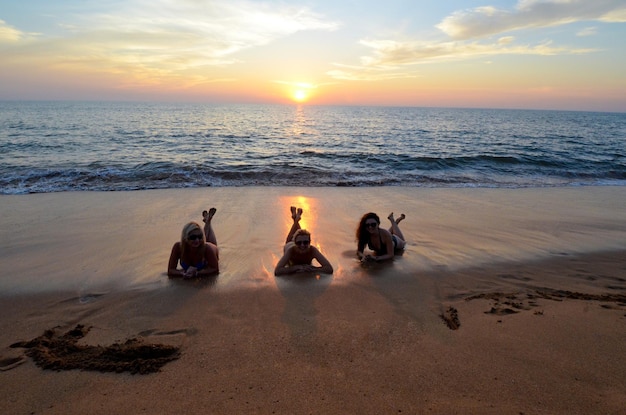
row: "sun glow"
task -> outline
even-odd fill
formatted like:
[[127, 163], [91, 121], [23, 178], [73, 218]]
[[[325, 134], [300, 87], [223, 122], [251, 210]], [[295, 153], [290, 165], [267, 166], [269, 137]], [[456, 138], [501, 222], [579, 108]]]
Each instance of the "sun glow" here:
[[293, 91], [292, 96], [293, 100], [297, 102], [302, 102], [306, 101], [309, 98], [309, 94], [307, 90], [303, 89], [297, 89]]
[[284, 98], [300, 104], [311, 100], [314, 95], [314, 91], [317, 87], [317, 85], [306, 82], [285, 81], [279, 80], [274, 81], [274, 83], [282, 85], [280, 93]]
[[281, 197], [282, 212], [284, 212], [285, 218], [285, 234], [287, 234], [293, 223], [293, 220], [290, 213], [290, 207], [293, 206], [297, 208], [301, 208], [303, 212], [299, 223], [301, 227], [308, 230], [313, 233], [315, 232], [317, 221], [318, 221], [316, 200], [305, 196], [295, 196], [291, 197]]

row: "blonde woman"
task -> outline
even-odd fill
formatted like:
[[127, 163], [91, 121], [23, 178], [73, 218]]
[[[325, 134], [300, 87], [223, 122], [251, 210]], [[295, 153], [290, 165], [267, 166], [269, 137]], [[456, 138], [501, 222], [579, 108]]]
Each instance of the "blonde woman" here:
[[[219, 254], [215, 234], [212, 228], [211, 223], [212, 218], [216, 211], [214, 207], [208, 211], [204, 211], [203, 216], [205, 224], [203, 229], [197, 222], [191, 222], [185, 225], [181, 233], [181, 240], [173, 245], [168, 264], [168, 276], [171, 278], [190, 278], [211, 276], [219, 273], [219, 264], [218, 266]], [[179, 264], [182, 269], [177, 268]]]

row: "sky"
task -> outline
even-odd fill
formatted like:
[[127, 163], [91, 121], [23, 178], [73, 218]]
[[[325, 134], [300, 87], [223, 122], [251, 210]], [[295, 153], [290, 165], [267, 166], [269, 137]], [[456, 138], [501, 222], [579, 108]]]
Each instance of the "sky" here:
[[312, 105], [359, 105], [546, 109], [626, 112], [626, 0], [375, 0], [311, 0], [307, 1], [205, 0], [0, 0], [0, 100], [164, 101], [226, 103], [304, 103]]

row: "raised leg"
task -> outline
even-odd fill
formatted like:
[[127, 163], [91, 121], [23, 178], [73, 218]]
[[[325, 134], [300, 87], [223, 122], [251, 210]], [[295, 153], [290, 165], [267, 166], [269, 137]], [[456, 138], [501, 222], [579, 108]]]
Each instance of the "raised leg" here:
[[293, 223], [287, 236], [285, 243], [287, 243], [291, 241], [295, 232], [299, 229], [301, 228], [299, 222], [301, 218], [303, 211], [301, 208], [296, 209], [296, 207], [292, 206], [291, 205], [290, 210], [292, 215]]
[[211, 207], [208, 212], [206, 210], [202, 212], [204, 224], [204, 230], [206, 241], [217, 245], [217, 242], [215, 234], [212, 228], [211, 223], [212, 219], [216, 212], [216, 208]]
[[399, 239], [400, 238], [404, 243], [405, 239], [399, 227], [398, 224], [401, 220], [405, 219], [406, 216], [403, 213], [396, 221], [394, 218], [393, 211], [388, 217], [389, 220], [391, 224], [389, 231], [392, 235], [396, 235]]

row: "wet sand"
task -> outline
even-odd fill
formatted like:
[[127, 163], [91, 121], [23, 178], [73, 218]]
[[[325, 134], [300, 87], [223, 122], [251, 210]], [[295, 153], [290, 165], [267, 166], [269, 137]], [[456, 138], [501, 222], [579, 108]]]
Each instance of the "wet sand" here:
[[[573, 188], [569, 189], [220, 188], [103, 193], [67, 193], [0, 197], [3, 220], [0, 230], [2, 313], [0, 320], [0, 406], [6, 414], [215, 413], [273, 413], [620, 414], [626, 406], [626, 211], [626, 188]], [[218, 208], [214, 223], [220, 249], [221, 275], [211, 280], [174, 281], [165, 276], [168, 253], [185, 221], [201, 220], [200, 212], [212, 205]], [[102, 372], [102, 367], [83, 363], [83, 370], [39, 366], [26, 343], [38, 339], [47, 357], [64, 360], [40, 338], [46, 331], [54, 339], [73, 332], [70, 343], [92, 353], [130, 343], [132, 359], [154, 359], [156, 350], [175, 350], [177, 354], [151, 371], [123, 369]], [[355, 260], [354, 226], [362, 213], [372, 210], [384, 217], [391, 211], [408, 215], [401, 227], [409, 243], [405, 253], [391, 263], [364, 267]], [[314, 242], [335, 267], [335, 274], [277, 278], [272, 275], [289, 223], [290, 205], [304, 207], [303, 225], [312, 231]]]

